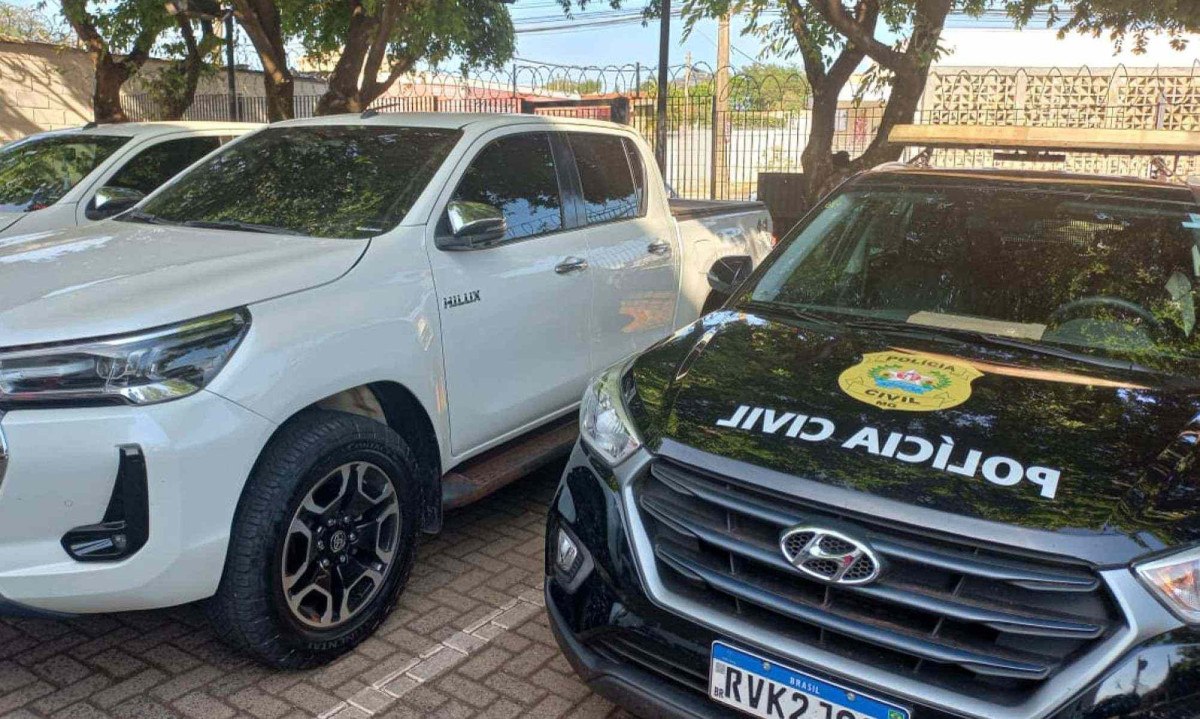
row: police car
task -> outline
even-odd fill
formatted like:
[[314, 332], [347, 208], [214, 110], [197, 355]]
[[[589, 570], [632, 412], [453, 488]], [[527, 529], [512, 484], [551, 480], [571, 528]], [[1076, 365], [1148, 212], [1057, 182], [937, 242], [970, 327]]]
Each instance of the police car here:
[[[921, 163], [888, 166], [854, 177], [812, 211], [748, 279], [714, 270], [714, 286], [733, 289], [725, 306], [593, 380], [582, 404], [581, 434], [548, 517], [546, 600], [553, 630], [573, 666], [596, 690], [643, 716], [746, 716], [811, 719], [1200, 717], [1200, 335], [1196, 290], [1200, 283], [1200, 188], [1184, 184], [1039, 171], [935, 169]], [[1105, 147], [1105, 133], [1008, 129], [990, 137], [922, 138], [930, 147], [993, 147], [1028, 159], [1076, 149], [1200, 155], [1200, 138], [1186, 133], [1141, 133]]]

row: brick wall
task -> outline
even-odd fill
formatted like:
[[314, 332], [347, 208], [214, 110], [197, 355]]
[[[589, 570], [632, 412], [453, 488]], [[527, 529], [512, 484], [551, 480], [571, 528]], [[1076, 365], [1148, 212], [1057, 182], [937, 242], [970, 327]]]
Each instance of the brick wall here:
[[[40, 43], [17, 42], [0, 39], [0, 144], [36, 132], [82, 125], [92, 119], [91, 101], [93, 78], [91, 62], [86, 53], [79, 49]], [[238, 93], [243, 96], [261, 97], [264, 93], [261, 73], [239, 70], [237, 79]], [[225, 94], [226, 80], [224, 73], [215, 73], [202, 79], [197, 94]], [[325, 84], [321, 81], [296, 78], [296, 95], [318, 95], [324, 92]], [[144, 92], [144, 87], [136, 77], [125, 86], [126, 94]], [[151, 75], [166, 64], [160, 61], [150, 61], [139, 76]]]
[[91, 91], [93, 74], [89, 58], [82, 51], [45, 44], [0, 41], [0, 143], [35, 132], [79, 125], [91, 119]]

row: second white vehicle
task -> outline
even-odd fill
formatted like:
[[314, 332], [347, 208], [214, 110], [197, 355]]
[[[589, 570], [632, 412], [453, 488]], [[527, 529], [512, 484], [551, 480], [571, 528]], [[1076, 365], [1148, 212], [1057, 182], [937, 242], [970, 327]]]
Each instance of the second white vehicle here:
[[645, 143], [630, 129], [605, 123], [519, 115], [366, 115], [280, 123], [230, 144], [114, 220], [0, 245], [0, 594], [6, 609], [70, 613], [141, 609], [205, 599], [226, 640], [275, 667], [302, 667], [326, 662], [368, 636], [395, 604], [411, 567], [416, 535], [439, 530], [443, 511], [491, 492], [572, 444], [577, 403], [589, 375], [691, 323], [712, 298], [707, 273], [731, 279], [761, 259], [771, 248], [770, 221], [760, 204], [677, 202], [687, 216], [676, 218]]
[[95, 125], [35, 134], [0, 147], [0, 238], [88, 224], [124, 212], [184, 169], [231, 140], [263, 126], [250, 123], [175, 121]]

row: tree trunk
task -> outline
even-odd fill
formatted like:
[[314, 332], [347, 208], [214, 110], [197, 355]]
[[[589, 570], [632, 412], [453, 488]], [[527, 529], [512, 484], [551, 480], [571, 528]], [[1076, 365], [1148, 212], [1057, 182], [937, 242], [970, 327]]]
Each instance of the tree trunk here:
[[283, 35], [279, 11], [272, 0], [234, 0], [235, 14], [257, 50], [264, 69], [263, 76], [268, 118], [271, 122], [293, 118], [295, 113], [294, 104], [294, 78], [288, 67], [286, 43]]
[[318, 101], [316, 114], [321, 115], [360, 112], [365, 108], [362, 103], [360, 83], [375, 80], [363, 76], [363, 65], [370, 47], [372, 34], [377, 23], [376, 19], [367, 15], [365, 9], [360, 5], [355, 5], [351, 15], [346, 40], [341, 53], [329, 77], [327, 90]]
[[904, 147], [900, 145], [893, 145], [888, 141], [891, 131], [896, 125], [913, 123], [929, 73], [929, 65], [922, 68], [915, 68], [896, 74], [881, 122], [871, 143], [861, 156], [852, 162], [851, 170], [855, 172], [865, 170], [880, 164], [899, 160], [903, 153]]
[[826, 87], [813, 87], [809, 137], [802, 154], [802, 165], [804, 173], [804, 192], [806, 201], [811, 206], [830, 190], [835, 182], [832, 163], [832, 147], [835, 133], [838, 99], [840, 88]]
[[61, 5], [63, 14], [85, 47], [94, 66], [93, 114], [95, 123], [117, 123], [130, 121], [122, 106], [120, 93], [122, 86], [148, 61], [150, 49], [157, 39], [160, 29], [149, 25], [144, 26], [134, 40], [132, 49], [128, 55], [116, 56], [111, 53], [107, 42], [100, 34], [94, 18], [86, 11], [86, 0], [62, 0]]
[[395, 29], [405, 6], [397, 0], [388, 0], [377, 7], [377, 15], [370, 15], [362, 4], [356, 3], [353, 8], [346, 40], [341, 54], [328, 80], [328, 89], [319, 101], [316, 114], [321, 115], [361, 112], [392, 86], [401, 74], [410, 70], [416, 61], [416, 57], [399, 58], [388, 71], [387, 77], [380, 81], [379, 76]]
[[[893, 126], [912, 122], [922, 95], [952, 0], [916, 0], [912, 33], [903, 52], [874, 38], [880, 10], [879, 0], [860, 0], [851, 11], [838, 0], [809, 0], [807, 7], [802, 7], [794, 0], [789, 0], [793, 32], [799, 44], [814, 95], [810, 140], [803, 153], [806, 199], [813, 204], [844, 179], [855, 173], [901, 157], [904, 147], [891, 145], [888, 140]], [[850, 79], [854, 69], [867, 56], [892, 74], [891, 91], [875, 136], [865, 152], [842, 167], [833, 167], [832, 145], [837, 119], [837, 97]], [[846, 45], [829, 70], [825, 71], [823, 56], [806, 22], [804, 12], [810, 8], [846, 40]]]
[[93, 98], [93, 106], [94, 122], [101, 124], [129, 122], [129, 118], [123, 108], [120, 93], [122, 87], [130, 75], [122, 65], [115, 61], [105, 51], [101, 57], [93, 59], [95, 71]]
[[273, 71], [264, 73], [264, 87], [267, 107], [268, 121], [273, 122], [287, 119], [291, 119], [295, 116], [294, 97], [294, 80], [290, 71]]
[[179, 27], [185, 43], [186, 55], [183, 59], [178, 60], [162, 72], [176, 75], [179, 79], [179, 84], [169, 81], [165, 83], [164, 100], [165, 109], [163, 119], [170, 120], [181, 120], [194, 101], [196, 91], [206, 63], [205, 59], [217, 46], [220, 40], [215, 34], [207, 21], [201, 19], [202, 33], [201, 39], [197, 43], [190, 19], [179, 18]]

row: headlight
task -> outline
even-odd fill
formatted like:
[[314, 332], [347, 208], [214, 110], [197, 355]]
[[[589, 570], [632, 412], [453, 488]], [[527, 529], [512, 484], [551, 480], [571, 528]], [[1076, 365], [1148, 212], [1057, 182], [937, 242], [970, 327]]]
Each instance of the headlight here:
[[250, 315], [246, 309], [238, 309], [136, 334], [0, 351], [0, 407], [102, 403], [150, 404], [180, 398], [197, 392], [216, 376], [249, 329]]
[[623, 379], [628, 363], [623, 363], [607, 369], [590, 382], [582, 400], [580, 415], [581, 436], [588, 446], [597, 453], [609, 464], [615, 466], [627, 458], [641, 446], [626, 409], [626, 401], [632, 397], [633, 387], [629, 384], [627, 392], [623, 385]]
[[1151, 589], [1175, 614], [1188, 623], [1200, 624], [1200, 548], [1195, 548], [1183, 553], [1137, 566], [1136, 571], [1141, 578]]

